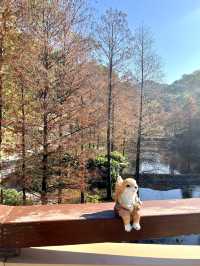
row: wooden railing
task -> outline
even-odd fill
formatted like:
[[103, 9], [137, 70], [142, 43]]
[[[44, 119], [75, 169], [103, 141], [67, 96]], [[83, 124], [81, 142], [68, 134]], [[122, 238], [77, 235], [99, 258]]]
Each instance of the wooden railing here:
[[183, 200], [174, 200], [152, 201], [147, 201], [143, 203], [141, 224], [142, 228], [140, 231], [133, 231], [130, 233], [125, 232], [123, 226], [121, 219], [115, 216], [113, 209], [114, 203], [80, 204], [40, 206], [41, 205], [29, 206], [0, 206], [0, 248], [15, 248], [58, 245], [103, 242], [115, 242], [152, 239], [171, 236], [191, 234], [196, 234], [200, 233], [200, 199], [187, 199]]

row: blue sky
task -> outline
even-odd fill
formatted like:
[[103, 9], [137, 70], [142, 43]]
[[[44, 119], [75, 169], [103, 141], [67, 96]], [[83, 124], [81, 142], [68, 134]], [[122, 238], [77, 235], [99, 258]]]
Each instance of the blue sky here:
[[127, 13], [129, 25], [130, 29], [134, 30], [134, 28], [142, 23], [151, 28], [155, 41], [155, 47], [163, 62], [165, 77], [165, 82], [170, 83], [179, 78], [184, 74], [188, 74], [200, 68], [200, 0], [92, 0], [99, 15], [104, 12], [107, 8], [111, 7], [119, 9]]

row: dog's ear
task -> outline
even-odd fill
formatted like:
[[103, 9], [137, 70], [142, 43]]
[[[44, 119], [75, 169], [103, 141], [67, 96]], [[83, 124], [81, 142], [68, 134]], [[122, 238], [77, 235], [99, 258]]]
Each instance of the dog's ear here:
[[118, 174], [117, 181], [115, 181], [119, 184], [121, 184], [123, 181], [122, 177], [119, 175]]
[[116, 180], [115, 187], [115, 197], [114, 197], [116, 202], [117, 200], [118, 202], [119, 196], [121, 193], [123, 186], [122, 187], [123, 181], [123, 180], [121, 176], [119, 174]]

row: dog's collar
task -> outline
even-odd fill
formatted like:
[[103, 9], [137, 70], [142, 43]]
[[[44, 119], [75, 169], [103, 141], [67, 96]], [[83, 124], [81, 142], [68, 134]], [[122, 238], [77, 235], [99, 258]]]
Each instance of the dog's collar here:
[[127, 207], [126, 208], [123, 204], [119, 203], [118, 199], [116, 202], [117, 207], [121, 207], [120, 208], [130, 212], [130, 210], [131, 212], [133, 208], [134, 210], [134, 204], [132, 209], [131, 209]]

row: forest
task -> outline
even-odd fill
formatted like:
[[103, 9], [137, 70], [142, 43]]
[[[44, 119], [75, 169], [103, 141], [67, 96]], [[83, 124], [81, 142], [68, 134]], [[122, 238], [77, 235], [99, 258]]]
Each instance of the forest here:
[[142, 172], [142, 165], [145, 160], [155, 160], [150, 154], [160, 151], [160, 160], [169, 164], [171, 174], [198, 174], [200, 170], [199, 162], [200, 150], [199, 134], [200, 130], [200, 104], [200, 70], [185, 76], [169, 85], [164, 83], [163, 61], [157, 53], [154, 38], [150, 28], [145, 25], [136, 25], [131, 31], [127, 21], [127, 15], [121, 11], [110, 8], [99, 18], [87, 0], [1, 0], [0, 5], [0, 156], [1, 190], [0, 201], [4, 204], [48, 204], [74, 202], [95, 202], [112, 199], [114, 181], [118, 174], [133, 174], [138, 181]]

